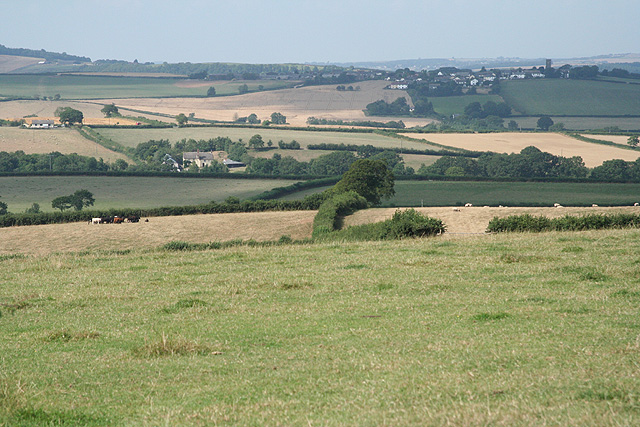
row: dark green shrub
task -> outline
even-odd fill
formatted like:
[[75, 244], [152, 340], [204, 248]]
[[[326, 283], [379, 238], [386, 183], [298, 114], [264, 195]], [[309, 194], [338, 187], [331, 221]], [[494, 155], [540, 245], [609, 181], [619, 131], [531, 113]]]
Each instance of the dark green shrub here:
[[396, 210], [392, 219], [384, 222], [383, 233], [382, 239], [399, 239], [407, 237], [425, 237], [440, 234], [445, 232], [446, 228], [441, 220], [429, 217], [421, 214], [413, 209], [409, 209], [402, 211]]

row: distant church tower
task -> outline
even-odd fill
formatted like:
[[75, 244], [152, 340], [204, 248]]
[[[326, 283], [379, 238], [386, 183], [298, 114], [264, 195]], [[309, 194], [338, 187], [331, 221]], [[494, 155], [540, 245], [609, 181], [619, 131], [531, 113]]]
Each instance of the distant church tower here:
[[545, 70], [549, 70], [550, 69], [552, 64], [552, 60], [550, 59], [546, 59], [546, 63]]

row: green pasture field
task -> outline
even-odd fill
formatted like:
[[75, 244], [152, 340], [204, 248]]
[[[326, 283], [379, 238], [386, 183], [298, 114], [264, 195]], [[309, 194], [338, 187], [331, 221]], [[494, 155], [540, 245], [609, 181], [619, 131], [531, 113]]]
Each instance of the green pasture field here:
[[192, 96], [204, 96], [210, 86], [214, 86], [218, 95], [227, 95], [238, 94], [238, 86], [246, 83], [250, 91], [257, 91], [259, 85], [263, 85], [265, 89], [273, 89], [290, 87], [295, 83], [289, 82], [269, 80], [261, 81], [256, 80], [248, 81], [221, 81], [203, 82], [204, 86], [190, 87], [179, 84], [193, 81], [177, 78], [123, 77], [70, 75], [25, 75], [0, 75], [0, 94], [5, 96], [38, 97], [52, 97], [59, 93], [62, 99], [138, 98], [143, 97], [169, 97]]
[[246, 143], [255, 134], [260, 134], [265, 142], [271, 140], [276, 147], [279, 140], [286, 142], [296, 140], [304, 149], [310, 144], [319, 144], [323, 143], [338, 144], [372, 145], [378, 147], [417, 149], [421, 150], [430, 149], [440, 150], [440, 147], [431, 145], [426, 142], [404, 140], [372, 133], [355, 133], [345, 132], [288, 130], [284, 128], [257, 128], [223, 127], [195, 127], [177, 128], [161, 129], [134, 129], [96, 128], [95, 131], [106, 137], [127, 147], [135, 147], [139, 144], [151, 140], [167, 139], [172, 143], [185, 139], [205, 140], [217, 137], [228, 137], [235, 141], [241, 139]]
[[[590, 130], [616, 126], [624, 131], [640, 131], [640, 117], [566, 117], [550, 116], [555, 123], [563, 123], [568, 130]], [[539, 116], [533, 117], [510, 117], [505, 119], [505, 124], [512, 120], [516, 121], [520, 127], [527, 129], [533, 129], [537, 128], [537, 123]]]
[[435, 111], [440, 114], [449, 116], [453, 114], [463, 114], [465, 107], [474, 102], [479, 102], [483, 104], [489, 101], [497, 103], [503, 102], [503, 99], [497, 95], [463, 95], [465, 96], [433, 97], [429, 98], [429, 100], [432, 104]]
[[640, 184], [596, 183], [566, 183], [516, 182], [426, 181], [395, 181], [396, 196], [382, 203], [385, 206], [454, 206], [469, 203], [478, 206], [488, 205], [493, 206], [551, 206], [555, 203], [567, 206], [589, 206], [594, 203], [603, 206], [630, 205], [636, 202], [640, 202]]
[[22, 176], [20, 177], [0, 177], [0, 200], [7, 204], [10, 212], [19, 213], [30, 207], [34, 203], [38, 203], [43, 211], [52, 211], [51, 202], [56, 197], [69, 195], [80, 189], [86, 189], [93, 193], [95, 200], [94, 209], [127, 208], [143, 208], [191, 205], [206, 203], [214, 200], [220, 202], [232, 195], [243, 200], [276, 187], [291, 185], [295, 181], [275, 179], [218, 179], [212, 178], [134, 177], [74, 176]]
[[512, 234], [460, 239], [435, 238], [384, 242], [317, 244], [179, 252], [157, 250], [84, 252], [36, 257], [0, 257], [0, 354], [0, 424], [9, 426], [74, 425], [90, 426], [151, 425], [420, 425], [640, 425], [640, 381], [638, 377], [640, 286], [640, 233], [637, 229], [572, 233]]
[[640, 115], [640, 85], [621, 84], [604, 81], [556, 79], [531, 79], [533, 80], [509, 81], [502, 82], [500, 94], [512, 108], [522, 114], [529, 115], [569, 115], [590, 116], [599, 115], [603, 116], [618, 115]]
[[[640, 184], [596, 183], [552, 183], [530, 182], [486, 182], [464, 181], [404, 181], [396, 180], [394, 187], [396, 194], [393, 198], [383, 201], [382, 206], [414, 207], [423, 206], [435, 207], [442, 206], [458, 206], [470, 203], [476, 206], [552, 206], [555, 202], [565, 206], [589, 206], [596, 204], [603, 206], [613, 206], [630, 205], [640, 201]], [[285, 200], [301, 199], [307, 195], [326, 190], [330, 187], [320, 187], [320, 188], [305, 190], [284, 196]]]

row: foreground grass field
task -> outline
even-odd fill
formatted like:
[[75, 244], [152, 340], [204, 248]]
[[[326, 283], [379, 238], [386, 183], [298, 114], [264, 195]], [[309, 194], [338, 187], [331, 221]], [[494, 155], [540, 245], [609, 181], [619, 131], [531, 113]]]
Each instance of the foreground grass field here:
[[15, 213], [24, 211], [34, 203], [38, 203], [43, 211], [52, 211], [51, 202], [56, 197], [72, 194], [79, 189], [86, 189], [93, 193], [95, 200], [94, 209], [129, 208], [142, 208], [189, 205], [207, 203], [213, 200], [220, 202], [232, 195], [243, 200], [274, 188], [290, 185], [294, 182], [290, 180], [268, 179], [264, 180], [199, 178], [123, 177], [85, 176], [17, 176], [15, 177], [0, 177], [0, 195], [10, 211]]
[[0, 424], [7, 425], [571, 425], [637, 425], [640, 421], [640, 381], [638, 376], [640, 287], [640, 233], [636, 230], [489, 236], [459, 240], [426, 239], [394, 242], [322, 244], [193, 252], [137, 251], [88, 252], [40, 257], [1, 257], [0, 262], [0, 354]]

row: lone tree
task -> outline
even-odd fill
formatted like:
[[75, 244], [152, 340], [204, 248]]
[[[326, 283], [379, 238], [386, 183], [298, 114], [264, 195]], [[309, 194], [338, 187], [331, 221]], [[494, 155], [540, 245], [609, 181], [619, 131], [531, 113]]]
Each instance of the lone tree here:
[[248, 143], [249, 148], [259, 149], [264, 147], [264, 141], [261, 136], [262, 135], [256, 134], [250, 138], [250, 139]]
[[271, 123], [276, 124], [286, 124], [286, 116], [285, 116], [278, 112], [275, 112], [271, 114]]
[[216, 91], [214, 86], [211, 86], [207, 91], [207, 97], [212, 97], [216, 95]]
[[93, 206], [95, 201], [92, 193], [85, 189], [81, 189], [68, 196], [63, 196], [55, 198], [52, 202], [52, 207], [55, 209], [59, 209], [63, 211], [67, 209], [73, 208], [77, 211], [81, 211], [84, 207]]
[[554, 124], [553, 120], [548, 116], [543, 116], [538, 119], [537, 123], [537, 127], [544, 131], [548, 131], [550, 127]]
[[175, 117], [175, 119], [179, 126], [182, 126], [188, 123], [188, 118], [185, 114], [181, 113]]
[[629, 136], [628, 141], [627, 139], [627, 144], [633, 147], [637, 147], [639, 143], [639, 138], [636, 134], [635, 136]]
[[247, 122], [250, 124], [259, 124], [260, 122], [260, 121], [255, 113], [251, 113], [247, 118]]
[[104, 105], [104, 106], [101, 110], [101, 111], [105, 116], [106, 117], [118, 116], [119, 114], [118, 108], [117, 108], [114, 103], [109, 105]]
[[84, 117], [82, 112], [78, 110], [69, 107], [65, 107], [59, 111], [59, 118], [60, 122], [69, 125], [76, 123], [82, 123]]
[[343, 176], [341, 180], [333, 187], [333, 191], [339, 193], [350, 191], [355, 191], [366, 199], [370, 204], [375, 205], [379, 204], [382, 198], [389, 198], [395, 194], [394, 185], [394, 176], [391, 170], [389, 170], [385, 161], [381, 160], [359, 159], [352, 164], [349, 169]]

